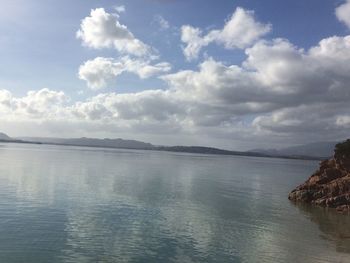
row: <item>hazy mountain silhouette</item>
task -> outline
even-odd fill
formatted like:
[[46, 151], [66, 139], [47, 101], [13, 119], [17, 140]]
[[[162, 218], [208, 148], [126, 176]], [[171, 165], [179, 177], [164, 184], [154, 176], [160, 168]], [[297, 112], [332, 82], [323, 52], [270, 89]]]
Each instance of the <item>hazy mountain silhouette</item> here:
[[150, 143], [134, 140], [125, 140], [120, 138], [112, 139], [104, 138], [106, 139], [88, 138], [84, 137], [80, 138], [63, 138], [41, 137], [23, 137], [14, 139], [3, 133], [0, 133], [0, 141], [6, 142], [29, 143], [47, 144], [62, 145], [79, 146], [94, 147], [115, 148], [129, 149], [150, 150], [191, 153], [208, 154], [233, 155], [243, 156], [266, 157], [288, 158], [297, 159], [323, 159], [332, 155], [335, 143], [336, 142], [325, 142], [302, 145], [285, 148], [277, 150], [278, 149], [257, 149], [249, 151], [234, 151], [202, 146], [157, 146]]
[[69, 139], [61, 138], [51, 138], [29, 137], [22, 137], [21, 139], [28, 141], [45, 143], [65, 145], [79, 146], [100, 147], [114, 148], [137, 149], [153, 149], [154, 146], [152, 144], [134, 140], [126, 140], [118, 138], [119, 139], [107, 139], [109, 138], [102, 139], [88, 138], [84, 137], [80, 138], [67, 138]]
[[1, 133], [0, 131], [0, 140], [7, 140], [5, 141], [9, 140], [12, 140], [9, 136], [4, 133]]
[[300, 145], [289, 147], [278, 149], [255, 149], [251, 151], [257, 152], [274, 155], [300, 156], [313, 156], [318, 157], [327, 158], [333, 155], [334, 148], [337, 143], [338, 142], [318, 142], [314, 143], [311, 143], [303, 145]]
[[142, 142], [142, 141], [118, 139], [104, 139], [88, 138], [84, 137], [80, 138], [53, 138], [31, 137], [23, 137], [20, 139], [31, 142], [36, 142], [59, 145], [81, 146], [94, 147], [117, 148], [129, 149], [152, 150], [162, 151], [179, 152], [191, 153], [208, 154], [231, 155], [245, 156], [264, 157], [294, 158], [297, 159], [319, 159], [313, 155], [308, 156], [302, 155], [297, 155], [291, 156], [283, 154], [277, 154], [268, 152], [248, 151], [233, 151], [215, 148], [211, 147], [197, 146], [157, 146], [150, 143]]

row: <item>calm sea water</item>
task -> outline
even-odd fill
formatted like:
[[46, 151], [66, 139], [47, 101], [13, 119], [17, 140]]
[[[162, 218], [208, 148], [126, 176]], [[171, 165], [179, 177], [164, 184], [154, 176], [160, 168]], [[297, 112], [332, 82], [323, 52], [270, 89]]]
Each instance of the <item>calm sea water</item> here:
[[0, 262], [23, 262], [27, 263], [56, 262], [260, 262], [350, 262], [350, 217], [319, 209], [295, 206], [287, 200], [288, 191], [305, 180], [318, 166], [318, 162], [310, 161], [172, 153], [38, 145], [0, 144]]

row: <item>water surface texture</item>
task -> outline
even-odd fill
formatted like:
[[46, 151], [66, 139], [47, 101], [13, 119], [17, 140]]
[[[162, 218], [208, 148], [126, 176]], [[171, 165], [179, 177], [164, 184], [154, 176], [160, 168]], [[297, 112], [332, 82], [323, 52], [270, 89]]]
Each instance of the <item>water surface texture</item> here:
[[318, 167], [318, 162], [297, 160], [188, 154], [160, 152], [38, 145], [0, 144], [0, 262], [145, 262], [323, 262], [350, 262], [350, 217], [321, 209], [294, 205], [287, 200], [288, 192], [308, 177]]

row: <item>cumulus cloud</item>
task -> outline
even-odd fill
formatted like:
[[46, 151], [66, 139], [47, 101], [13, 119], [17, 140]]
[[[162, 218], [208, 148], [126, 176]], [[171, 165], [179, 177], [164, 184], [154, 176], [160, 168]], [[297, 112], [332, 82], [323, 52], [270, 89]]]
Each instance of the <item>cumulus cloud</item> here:
[[198, 58], [199, 53], [202, 48], [210, 43], [211, 42], [207, 39], [202, 37], [202, 32], [199, 28], [195, 28], [189, 25], [185, 25], [181, 27], [181, 41], [185, 43], [186, 47], [182, 50], [187, 60], [192, 60], [196, 58]]
[[2, 111], [6, 110], [11, 108], [12, 98], [12, 93], [7, 90], [0, 90], [0, 107]]
[[89, 88], [96, 90], [104, 88], [110, 80], [122, 73], [124, 70], [124, 65], [119, 62], [115, 62], [114, 59], [110, 58], [97, 57], [96, 59], [86, 61], [84, 64], [80, 66], [78, 75], [80, 79], [86, 81]]
[[270, 135], [277, 135], [296, 142], [325, 141], [341, 140], [348, 137], [348, 120], [347, 115], [342, 115], [348, 113], [348, 106], [349, 102], [337, 103], [330, 103], [319, 101], [321, 102], [310, 104], [304, 104], [299, 106], [281, 109], [265, 116], [263, 115], [256, 117], [253, 122], [253, 127], [265, 132]]
[[183, 112], [183, 108], [178, 104], [176, 99], [172, 97], [168, 91], [156, 90], [151, 90], [147, 91], [143, 91], [138, 93], [121, 94], [111, 93], [101, 94], [94, 97], [85, 102], [76, 103], [71, 109], [74, 114], [85, 119], [101, 119], [106, 118], [118, 120], [141, 122], [144, 121], [168, 121], [173, 117]]
[[213, 30], [209, 32], [208, 37], [215, 40], [217, 42], [223, 44], [225, 48], [230, 49], [238, 48], [242, 49], [250, 45], [267, 33], [271, 30], [271, 24], [263, 24], [255, 20], [254, 15], [254, 11], [248, 10], [238, 7], [232, 15], [230, 19], [226, 22], [225, 26], [220, 30]]
[[130, 72], [138, 75], [141, 79], [145, 79], [155, 75], [167, 72], [171, 70], [171, 66], [168, 62], [163, 62], [152, 64], [152, 61], [149, 60], [133, 59], [127, 56], [117, 59], [100, 57], [94, 58], [96, 59], [86, 61], [79, 69], [79, 78], [87, 82], [88, 87], [94, 90], [102, 89], [107, 86], [108, 82], [115, 78], [124, 72]]
[[81, 22], [80, 28], [76, 34], [77, 38], [81, 39], [83, 44], [86, 46], [97, 49], [106, 48], [114, 48], [124, 54], [129, 54], [137, 56], [141, 56], [150, 55], [151, 51], [151, 48], [133, 35], [126, 26], [120, 23], [117, 16], [106, 12], [103, 8], [99, 8], [91, 10], [90, 16], [84, 18]]
[[243, 49], [251, 45], [263, 36], [271, 31], [271, 24], [263, 24], [255, 20], [254, 15], [254, 11], [246, 10], [240, 7], [238, 7], [226, 23], [222, 29], [214, 30], [209, 31], [206, 35], [203, 35], [203, 31], [199, 28], [195, 28], [189, 25], [182, 26], [181, 31], [181, 41], [186, 44], [185, 48], [183, 50], [185, 57], [189, 60], [197, 58], [202, 48], [214, 42], [225, 47], [227, 49], [237, 49], [235, 48]]
[[[168, 85], [166, 89], [155, 89], [126, 94], [108, 93], [99, 94], [81, 101], [71, 102], [68, 96], [62, 92], [46, 89], [28, 92], [26, 96], [18, 97], [6, 90], [0, 90], [0, 116], [3, 123], [16, 120], [44, 124], [56, 131], [55, 123], [80, 130], [84, 129], [92, 134], [97, 133], [131, 133], [167, 136], [202, 138], [204, 143], [214, 145], [219, 141], [227, 145], [235, 138], [250, 143], [254, 140], [260, 140], [266, 143], [277, 142], [289, 144], [320, 140], [337, 140], [347, 137], [350, 124], [349, 104], [350, 100], [350, 36], [335, 36], [323, 39], [316, 45], [308, 49], [299, 48], [286, 39], [261, 40], [259, 38], [270, 30], [271, 26], [255, 22], [253, 12], [238, 8], [222, 30], [212, 30], [205, 35], [200, 29], [189, 26], [183, 26], [182, 42], [188, 43], [184, 51], [187, 57], [192, 58], [197, 56], [202, 48], [212, 42], [223, 45], [226, 49], [244, 48], [246, 57], [240, 65], [229, 65], [211, 58], [206, 59], [194, 70], [182, 70], [168, 75], [170, 64], [142, 56], [138, 57], [131, 53], [117, 58], [106, 58], [100, 57], [86, 62], [80, 67], [79, 77], [87, 82], [91, 89], [100, 89], [124, 72], [134, 73], [142, 79], [158, 75]], [[104, 14], [106, 23], [112, 26], [108, 34], [115, 35], [115, 26], [119, 23], [116, 18], [100, 10], [100, 15]], [[112, 42], [101, 40], [86, 42], [101, 47], [110, 45], [114, 47], [116, 38]], [[235, 31], [242, 28], [246, 31], [253, 30], [243, 38]], [[93, 24], [97, 29], [101, 19], [97, 19]], [[101, 36], [101, 31], [92, 31], [95, 35]], [[239, 27], [242, 20], [246, 22]], [[96, 18], [95, 14], [88, 18]], [[127, 31], [126, 27], [118, 24]]]
[[261, 41], [246, 50], [247, 57], [241, 66], [234, 65], [228, 66], [210, 59], [201, 64], [199, 71], [184, 71], [162, 77], [169, 82], [170, 86], [176, 89], [177, 95], [199, 101], [205, 105], [204, 109], [197, 106], [191, 109], [191, 113], [200, 112], [206, 117], [211, 116], [210, 123], [199, 116], [192, 116], [196, 124], [229, 125], [238, 118], [244, 116], [254, 116], [251, 128], [258, 132], [288, 136], [299, 139], [306, 138], [316, 140], [309, 135], [315, 132], [319, 135], [318, 139], [326, 138], [331, 139], [344, 138], [347, 132], [339, 126], [347, 124], [348, 105], [350, 101], [350, 78], [349, 74], [350, 68], [348, 63], [350, 52], [350, 36], [343, 37], [332, 37], [321, 40], [319, 44], [306, 51], [298, 48], [285, 39], [276, 39], [272, 41]]
[[[231, 137], [249, 140], [253, 137], [269, 141], [269, 138], [291, 143], [320, 139], [332, 140], [346, 137], [349, 125], [350, 79], [350, 66], [348, 62], [350, 55], [350, 36], [325, 38], [308, 50], [300, 49], [283, 38], [270, 41], [260, 41], [246, 50], [247, 59], [240, 65], [228, 65], [210, 58], [200, 64], [198, 70], [185, 70], [160, 77], [170, 86], [165, 90], [150, 90], [126, 94], [107, 93], [94, 96], [84, 101], [69, 103], [69, 98], [63, 93], [45, 89], [37, 92], [29, 92], [26, 97], [16, 98], [7, 90], [0, 90], [0, 106], [3, 114], [2, 119], [14, 118], [18, 120], [22, 118], [51, 121], [63, 119], [72, 123], [84, 123], [93, 127], [105, 127], [114, 131], [118, 130], [157, 134], [201, 134], [202, 138], [206, 136], [213, 138], [225, 138], [226, 142], [231, 141]], [[99, 58], [94, 62], [101, 68], [96, 71], [113, 77], [124, 70], [146, 77], [154, 70], [141, 62], [130, 61], [126, 58], [118, 60]], [[98, 84], [102, 81], [92, 73], [90, 82]]]
[[10, 118], [31, 118], [35, 119], [46, 118], [52, 118], [56, 119], [65, 110], [65, 106], [70, 101], [69, 97], [65, 95], [63, 91], [53, 91], [46, 88], [36, 91], [29, 91], [26, 96], [18, 98], [13, 96], [10, 91], [6, 90], [0, 90], [0, 108], [2, 109], [1, 113], [5, 119]]
[[346, 0], [346, 2], [341, 5], [337, 7], [335, 12], [338, 19], [338, 20], [342, 22], [350, 29], [350, 0]]
[[259, 108], [257, 104], [262, 103], [271, 107], [287, 107], [291, 105], [298, 105], [304, 103], [315, 103], [319, 101], [337, 102], [349, 99], [348, 84], [350, 67], [347, 62], [350, 50], [349, 37], [334, 37], [322, 40], [319, 44], [307, 51], [298, 48], [291, 44], [288, 40], [278, 39], [271, 41], [260, 41], [246, 51], [247, 57], [242, 66], [234, 65], [227, 66], [210, 58], [201, 64], [198, 71], [187, 70], [161, 77], [168, 82], [171, 87], [175, 87], [178, 94], [182, 94], [186, 97], [192, 97], [204, 101], [210, 101], [219, 105], [243, 103], [255, 103], [255, 108]]
[[[153, 53], [153, 49], [138, 39], [129, 31], [127, 27], [118, 21], [120, 12], [125, 12], [125, 6], [117, 6], [115, 8], [118, 14], [111, 14], [106, 12], [103, 8], [99, 8], [92, 10], [90, 15], [82, 20], [80, 29], [77, 33], [77, 37], [83, 41], [83, 44], [93, 48], [98, 48], [113, 47], [125, 56], [117, 58], [110, 58], [98, 57], [92, 60], [89, 60], [80, 66], [78, 76], [87, 83], [88, 87], [93, 90], [98, 90], [107, 86], [109, 82], [124, 72], [130, 72], [138, 75], [142, 80], [156, 75], [170, 71], [171, 65], [166, 62], [155, 62], [159, 57]], [[160, 16], [157, 16], [158, 22], [163, 29], [169, 27], [168, 22]]]

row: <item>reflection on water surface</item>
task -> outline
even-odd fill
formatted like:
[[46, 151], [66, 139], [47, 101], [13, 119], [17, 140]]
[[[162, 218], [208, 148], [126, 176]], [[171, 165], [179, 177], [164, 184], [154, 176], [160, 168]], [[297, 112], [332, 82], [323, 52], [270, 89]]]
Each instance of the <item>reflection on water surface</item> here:
[[292, 205], [287, 198], [288, 191], [308, 177], [317, 166], [318, 162], [278, 159], [186, 154], [144, 151], [135, 151], [35, 145], [0, 144], [0, 262], [188, 262], [349, 262], [349, 240], [343, 236], [348, 234], [349, 218], [320, 210], [313, 211]]

